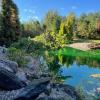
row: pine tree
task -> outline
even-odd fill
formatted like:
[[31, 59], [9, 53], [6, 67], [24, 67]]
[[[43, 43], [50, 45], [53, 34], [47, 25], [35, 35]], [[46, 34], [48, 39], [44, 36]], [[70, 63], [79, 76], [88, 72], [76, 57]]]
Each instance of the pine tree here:
[[18, 38], [20, 34], [20, 23], [18, 17], [18, 9], [15, 3], [11, 0], [2, 0], [2, 17], [1, 28], [0, 41], [0, 45], [4, 45], [8, 46], [13, 42], [17, 40], [18, 40]]

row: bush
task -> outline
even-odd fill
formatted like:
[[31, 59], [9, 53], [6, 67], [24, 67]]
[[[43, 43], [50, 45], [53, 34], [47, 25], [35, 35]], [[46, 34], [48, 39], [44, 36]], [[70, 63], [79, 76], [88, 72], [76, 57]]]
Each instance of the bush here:
[[18, 49], [22, 49], [25, 50], [28, 46], [30, 43], [30, 42], [27, 38], [23, 38], [19, 40], [19, 41], [12, 44], [11, 47], [14, 47]]
[[25, 53], [23, 50], [17, 49], [13, 47], [9, 48], [8, 49], [8, 55], [9, 59], [18, 63], [19, 67], [24, 67], [27, 62], [25, 59], [26, 54]]
[[65, 36], [63, 36], [60, 34], [58, 34], [54, 32], [46, 32], [48, 33], [43, 33], [43, 34], [34, 38], [34, 40], [38, 41], [44, 44], [47, 48], [51, 49], [52, 47], [52, 49], [55, 48], [60, 48], [64, 46], [65, 45], [65, 41], [66, 41], [64, 37]]
[[32, 53], [37, 54], [45, 50], [45, 47], [42, 43], [38, 42], [35, 41], [30, 38], [23, 38], [17, 42], [12, 44], [11, 47], [12, 47], [23, 50], [27, 53]]

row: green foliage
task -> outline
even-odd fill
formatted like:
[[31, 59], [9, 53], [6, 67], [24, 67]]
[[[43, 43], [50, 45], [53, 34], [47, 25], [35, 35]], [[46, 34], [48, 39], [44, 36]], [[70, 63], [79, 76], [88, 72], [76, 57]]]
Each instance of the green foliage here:
[[59, 16], [57, 12], [55, 11], [49, 11], [46, 15], [44, 19], [43, 24], [44, 34], [39, 37], [39, 38], [43, 39], [43, 43], [49, 46], [50, 47], [54, 47], [59, 48], [57, 47], [62, 47], [63, 44], [64, 46], [64, 44], [73, 42], [73, 40], [78, 38], [83, 39], [100, 39], [100, 12], [84, 14], [82, 14], [79, 18], [74, 15], [74, 13], [70, 13], [67, 17], [63, 17]]
[[54, 32], [48, 32], [46, 33], [41, 34], [43, 35], [38, 36], [35, 38], [33, 39], [36, 41], [40, 42], [45, 45], [45, 46], [47, 49], [51, 49], [52, 47], [52, 49], [56, 48], [60, 48], [64, 46], [65, 44], [65, 42], [63, 41], [65, 41], [63, 37], [64, 36], [59, 35], [61, 34], [57, 34]]
[[66, 20], [63, 20], [60, 27], [59, 34], [64, 37], [65, 40], [69, 42], [73, 40], [74, 31], [75, 23], [75, 15], [72, 13], [68, 15], [65, 19]]
[[12, 45], [10, 46], [18, 49], [23, 50], [27, 53], [32, 53], [36, 55], [41, 53], [41, 52], [45, 50], [45, 47], [42, 43], [38, 42], [35, 41], [30, 38], [23, 38], [21, 39], [17, 42], [12, 44]]
[[11, 0], [2, 0], [2, 16], [1, 25], [0, 24], [1, 28], [0, 34], [1, 32], [0, 37], [0, 45], [7, 45], [8, 46], [13, 42], [17, 40], [18, 40], [20, 33], [20, 25], [18, 15], [18, 9], [15, 3]]
[[83, 57], [88, 58], [86, 57], [91, 58], [98, 59], [99, 61], [100, 57], [100, 52], [98, 51], [82, 51], [77, 49], [71, 48], [65, 48], [67, 49], [63, 48], [65, 49], [60, 49], [62, 50], [57, 52], [60, 53], [62, 52], [62, 54], [70, 56], [76, 56]]
[[77, 25], [77, 32], [78, 34], [77, 35], [82, 38], [89, 39], [100, 39], [99, 23], [100, 19], [100, 13], [99, 12], [97, 13], [92, 13], [86, 14], [82, 14], [78, 20]]
[[25, 55], [26, 55], [24, 51], [19, 49], [17, 49], [13, 47], [9, 48], [8, 49], [8, 55], [9, 59], [18, 63], [19, 67], [24, 67], [27, 62], [25, 59]]
[[35, 40], [36, 40], [44, 44], [46, 47], [51, 48], [57, 48], [61, 46], [62, 44], [57, 43], [59, 42], [58, 38], [59, 36], [58, 35], [60, 27], [61, 19], [61, 15], [60, 17], [56, 11], [51, 11], [53, 10], [49, 11], [48, 12], [45, 17], [43, 24], [44, 33], [41, 35], [35, 38]]
[[41, 26], [39, 21], [37, 21], [31, 20], [27, 22], [22, 24], [22, 37], [34, 37], [41, 34], [43, 31], [42, 26]]
[[11, 47], [14, 47], [18, 49], [26, 50], [28, 47], [30, 43], [30, 40], [27, 38], [23, 38], [19, 40], [19, 41], [12, 44]]
[[100, 66], [100, 61], [99, 63], [100, 59], [100, 52], [95, 50], [96, 51], [82, 51], [77, 49], [71, 48], [67, 48], [69, 47], [65, 48], [51, 52], [51, 54], [55, 55], [56, 57], [57, 55], [60, 62], [61, 63], [66, 64], [66, 66], [69, 66], [71, 63], [71, 65], [75, 62], [73, 61], [77, 61], [77, 64], [81, 65], [85, 65], [84, 64], [91, 66], [92, 67], [96, 66], [94, 67], [100, 67], [99, 64]]
[[59, 31], [61, 20], [61, 16], [58, 15], [57, 11], [50, 10], [50, 12], [49, 10], [44, 19], [44, 23], [43, 23], [45, 26], [46, 32], [53, 32], [57, 33]]

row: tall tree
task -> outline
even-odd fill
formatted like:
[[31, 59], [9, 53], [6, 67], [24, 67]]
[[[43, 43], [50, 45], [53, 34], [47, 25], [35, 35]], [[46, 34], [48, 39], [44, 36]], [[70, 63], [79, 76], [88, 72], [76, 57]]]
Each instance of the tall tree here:
[[20, 24], [18, 16], [18, 9], [15, 3], [11, 0], [2, 0], [2, 17], [1, 28], [0, 41], [0, 45], [7, 45], [8, 46], [13, 42], [17, 40], [18, 40], [18, 38], [20, 34]]
[[98, 28], [100, 20], [100, 12], [98, 12], [94, 13], [82, 14], [78, 20], [77, 27], [77, 32], [79, 37], [87, 39], [98, 39], [98, 36], [100, 39], [100, 34], [98, 30], [100, 28]]
[[61, 16], [58, 15], [57, 11], [50, 10], [50, 12], [49, 10], [44, 19], [44, 26], [46, 26], [46, 31], [49, 32], [56, 32], [56, 34], [59, 30], [61, 21]]
[[72, 41], [74, 33], [75, 21], [75, 15], [72, 13], [70, 13], [62, 22], [60, 26], [59, 34], [64, 35], [62, 36], [66, 37], [66, 40], [70, 41], [68, 42]]

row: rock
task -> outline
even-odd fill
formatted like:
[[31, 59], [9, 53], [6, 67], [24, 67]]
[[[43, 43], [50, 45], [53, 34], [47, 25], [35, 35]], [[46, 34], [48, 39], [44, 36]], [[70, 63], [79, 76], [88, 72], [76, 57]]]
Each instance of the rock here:
[[[0, 100], [81, 100], [77, 94], [76, 90], [74, 90], [76, 89], [68, 85], [60, 84], [50, 83], [50, 78], [43, 78], [41, 79], [36, 79], [32, 82], [33, 83], [29, 85], [20, 89], [11, 91], [12, 92], [8, 91], [7, 92], [3, 91], [0, 91]], [[85, 99], [88, 100], [90, 99]]]
[[6, 53], [7, 52], [7, 48], [0, 46], [0, 53]]
[[27, 76], [26, 75], [22, 69], [18, 69], [18, 72], [16, 74], [17, 77], [21, 80], [27, 83], [28, 79], [27, 81]]
[[96, 78], [100, 78], [100, 74], [94, 74], [90, 75], [91, 77]]
[[15, 97], [16, 99], [16, 97], [20, 92], [23, 88], [21, 88], [21, 89], [9, 91], [1, 91], [0, 89], [0, 100], [14, 100]]
[[27, 85], [25, 84], [27, 83], [25, 83], [18, 78], [15, 74], [9, 71], [4, 68], [0, 67], [0, 88], [4, 90], [14, 90], [19, 89]]
[[96, 49], [94, 50], [98, 49], [99, 51], [100, 47], [100, 43], [93, 43], [89, 45], [90, 49]]
[[100, 86], [98, 89], [97, 87], [97, 92], [99, 92], [100, 94]]
[[[48, 76], [47, 73], [48, 73], [48, 69], [46, 65], [46, 63], [44, 67], [44, 63], [41, 61], [43, 61], [43, 57], [38, 57], [39, 58], [36, 57], [34, 58], [30, 56], [26, 56], [25, 59], [26, 59], [28, 63], [26, 65], [26, 69], [25, 67], [24, 71], [27, 75], [28, 78], [37, 78], [35, 79], [40, 78], [43, 76]], [[42, 58], [42, 60], [40, 59]]]
[[3, 47], [0, 46], [0, 67], [2, 67], [12, 72], [16, 73], [17, 72], [18, 64], [16, 62], [8, 60], [7, 53], [7, 48]]
[[43, 56], [42, 55], [39, 59], [41, 66], [42, 75], [49, 75], [49, 68], [47, 63]]
[[51, 90], [49, 94], [49, 95], [43, 93], [39, 95], [39, 97], [35, 100], [78, 100], [79, 99], [79, 95], [78, 97], [77, 93], [74, 88], [68, 85], [60, 84], [51, 84], [51, 87], [50, 85]]
[[45, 79], [39, 79], [38, 81], [34, 80], [33, 84], [26, 87], [21, 91], [20, 90], [21, 94], [20, 92], [19, 95], [13, 100], [78, 100], [79, 98], [79, 96], [78, 96], [76, 91], [75, 88], [72, 87], [68, 85], [61, 84], [57, 84], [49, 83], [49, 80], [44, 78]]
[[96, 96], [100, 96], [100, 87], [97, 87], [94, 92], [95, 97]]
[[31, 85], [26, 86], [21, 92], [21, 94], [20, 92], [18, 96], [16, 96], [18, 97], [13, 100], [35, 100], [41, 93], [46, 91], [47, 89], [47, 85], [49, 84], [50, 80], [51, 79], [47, 78], [45, 79], [41, 79], [41, 82], [40, 79], [36, 81], [37, 80], [34, 81], [35, 83]]
[[16, 73], [18, 70], [17, 71], [18, 67], [18, 64], [16, 62], [8, 60], [0, 60], [0, 67], [2, 67], [9, 71]]
[[57, 91], [56, 94], [57, 97], [49, 97], [47, 96], [41, 97], [38, 99], [35, 100], [77, 100], [75, 99], [68, 95], [69, 94], [64, 95], [63, 92], [58, 93]]
[[37, 69], [39, 72], [40, 65], [39, 58], [34, 57], [36, 58], [34, 58], [30, 56], [27, 56], [25, 57], [27, 61], [28, 62], [26, 66], [28, 67], [26, 68], [30, 68], [29, 69], [34, 71], [34, 73], [37, 73]]
[[[28, 62], [26, 66], [27, 67], [29, 68], [32, 67], [31, 63], [33, 62], [33, 58], [30, 56], [25, 56], [25, 58], [27, 61]], [[31, 66], [30, 67], [30, 65], [31, 65]]]
[[7, 48], [3, 47], [0, 46], [0, 59], [7, 59]]

